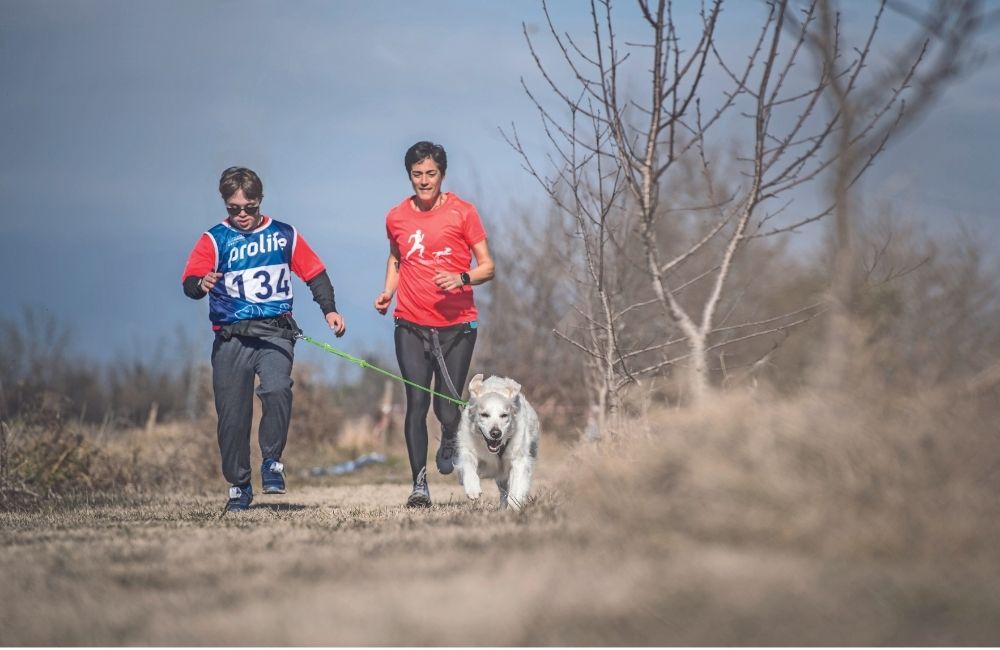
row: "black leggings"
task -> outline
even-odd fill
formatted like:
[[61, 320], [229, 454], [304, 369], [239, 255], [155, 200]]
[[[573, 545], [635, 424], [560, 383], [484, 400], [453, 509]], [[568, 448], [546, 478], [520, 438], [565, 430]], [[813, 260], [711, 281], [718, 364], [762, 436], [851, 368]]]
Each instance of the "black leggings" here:
[[[396, 354], [401, 374], [406, 380], [427, 387], [434, 378], [433, 390], [446, 395], [451, 395], [435, 357], [429, 329], [397, 322], [394, 335]], [[405, 388], [406, 406], [404, 433], [414, 482], [426, 465], [428, 445], [427, 416], [432, 399], [430, 393], [406, 384]], [[477, 330], [467, 327], [439, 330], [439, 340], [448, 373], [457, 391], [461, 393], [464, 388], [477, 336]], [[459, 405], [433, 395], [434, 414], [442, 426], [442, 435], [454, 435], [459, 426], [461, 411]], [[456, 398], [461, 399], [460, 393]]]

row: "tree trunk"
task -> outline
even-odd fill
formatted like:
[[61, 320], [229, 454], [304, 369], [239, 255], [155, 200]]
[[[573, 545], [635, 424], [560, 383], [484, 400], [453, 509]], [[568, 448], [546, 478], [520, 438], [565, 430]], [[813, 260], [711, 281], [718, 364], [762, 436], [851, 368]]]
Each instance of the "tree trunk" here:
[[703, 403], [710, 392], [710, 387], [705, 337], [693, 337], [689, 342], [690, 360], [688, 381], [691, 403], [697, 405]]

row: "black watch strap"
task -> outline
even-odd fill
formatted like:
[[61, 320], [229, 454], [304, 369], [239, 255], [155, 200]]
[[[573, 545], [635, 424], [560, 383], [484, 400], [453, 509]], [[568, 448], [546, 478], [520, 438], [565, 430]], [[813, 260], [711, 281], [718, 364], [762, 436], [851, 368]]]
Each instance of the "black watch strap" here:
[[464, 272], [460, 274], [460, 275], [463, 285], [470, 285], [471, 283], [471, 278], [468, 272]]

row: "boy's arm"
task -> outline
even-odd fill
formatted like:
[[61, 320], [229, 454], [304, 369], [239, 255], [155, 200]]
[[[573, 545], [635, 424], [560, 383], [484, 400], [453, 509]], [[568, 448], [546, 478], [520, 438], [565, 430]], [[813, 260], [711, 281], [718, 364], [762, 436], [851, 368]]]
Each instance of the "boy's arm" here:
[[344, 321], [336, 309], [334, 288], [321, 260], [301, 235], [297, 234], [292, 255], [291, 266], [292, 271], [306, 282], [312, 293], [314, 301], [318, 303], [323, 312], [327, 323], [336, 336], [341, 337], [346, 330]]
[[338, 311], [335, 302], [335, 292], [331, 281], [328, 274], [324, 269], [306, 283], [312, 293], [313, 299], [320, 307], [324, 315]]
[[[202, 281], [207, 276], [214, 273], [216, 266], [216, 252], [214, 243], [209, 234], [204, 233], [198, 241], [190, 253], [182, 275], [182, 284], [185, 295], [193, 299], [201, 299], [208, 294]], [[213, 284], [217, 278], [211, 278]], [[209, 291], [212, 286], [208, 286]]]

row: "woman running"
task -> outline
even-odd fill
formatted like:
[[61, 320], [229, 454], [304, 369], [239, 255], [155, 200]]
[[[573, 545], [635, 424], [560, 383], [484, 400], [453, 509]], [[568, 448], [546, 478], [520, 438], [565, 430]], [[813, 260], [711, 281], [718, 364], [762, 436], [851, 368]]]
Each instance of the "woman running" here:
[[[395, 350], [401, 374], [406, 380], [429, 388], [432, 378], [434, 391], [461, 399], [477, 336], [478, 318], [472, 287], [494, 278], [494, 265], [476, 207], [451, 192], [441, 192], [448, 164], [444, 147], [424, 140], [407, 149], [404, 162], [414, 193], [389, 211], [385, 220], [389, 246], [384, 288], [375, 301], [376, 310], [385, 315], [395, 294]], [[431, 503], [426, 474], [428, 439], [426, 420], [433, 396], [424, 391], [406, 384], [406, 411], [404, 429], [414, 486], [406, 507], [429, 507]], [[461, 415], [458, 404], [433, 395], [434, 414], [441, 425], [441, 440], [435, 461], [442, 475], [453, 472], [457, 432]], [[470, 266], [474, 256], [477, 266]]]

